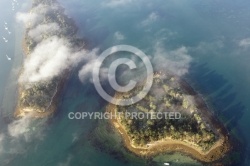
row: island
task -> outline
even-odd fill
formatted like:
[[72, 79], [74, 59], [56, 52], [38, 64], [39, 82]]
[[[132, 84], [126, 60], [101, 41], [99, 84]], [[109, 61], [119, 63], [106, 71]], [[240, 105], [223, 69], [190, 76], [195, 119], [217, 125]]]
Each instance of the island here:
[[[202, 97], [195, 92], [189, 85], [189, 84], [177, 76], [169, 73], [160, 71], [154, 74], [153, 86], [147, 96], [139, 102], [129, 106], [122, 106], [111, 104], [108, 105], [106, 111], [116, 116], [110, 120], [115, 129], [119, 132], [127, 149], [139, 156], [144, 157], [151, 157], [166, 152], [181, 152], [191, 156], [192, 157], [197, 160], [208, 163], [216, 161], [224, 157], [231, 149], [231, 145], [229, 139], [229, 135], [225, 127], [216, 118], [208, 108]], [[143, 85], [138, 85], [135, 89], [125, 93], [116, 93], [114, 98], [125, 99], [130, 98], [139, 92], [143, 87]], [[158, 114], [169, 115], [162, 118], [147, 118], [132, 117], [132, 112], [148, 114]], [[126, 113], [130, 111], [130, 115]], [[178, 115], [177, 119], [174, 115]]]
[[[232, 151], [232, 147], [227, 129], [224, 126], [213, 114], [200, 95], [195, 92], [191, 86], [182, 79], [175, 75], [171, 74], [166, 71], [162, 71], [154, 73], [154, 78], [153, 85], [147, 96], [137, 103], [129, 106], [122, 106], [110, 104], [106, 107], [106, 112], [114, 114], [121, 115], [110, 119], [111, 123], [122, 138], [125, 147], [134, 154], [141, 157], [150, 157], [167, 152], [181, 152], [186, 154], [199, 161], [209, 163], [220, 160], [225, 156]], [[49, 41], [56, 37], [57, 39], [67, 40], [67, 43], [72, 50], [72, 55], [77, 52], [85, 48], [85, 44], [84, 40], [77, 37], [77, 28], [73, 20], [64, 13], [64, 9], [60, 6], [56, 0], [34, 0], [29, 14], [39, 15], [39, 22], [33, 23], [31, 21], [26, 24], [25, 35], [23, 42], [23, 48], [26, 58], [31, 58], [37, 47], [44, 41]], [[28, 115], [37, 118], [43, 118], [52, 115], [58, 108], [64, 87], [73, 70], [72, 67], [68, 67], [56, 75], [51, 78], [37, 81], [21, 81], [24, 74], [24, 67], [20, 73], [20, 79], [18, 87], [18, 100], [14, 116], [20, 118]], [[114, 98], [126, 99], [130, 98], [142, 90], [143, 85], [139, 85], [133, 90], [126, 93], [116, 93]], [[167, 115], [160, 118], [137, 118], [130, 116], [126, 116], [127, 112], [132, 113], [154, 114], [161, 113]], [[54, 26], [53, 30], [42, 31], [39, 35], [34, 35], [34, 28], [40, 26], [44, 27], [49, 24]], [[177, 114], [179, 118], [172, 118]], [[92, 140], [96, 138], [91, 137]]]
[[[73, 20], [66, 15], [63, 8], [59, 4], [56, 0], [34, 0], [30, 11], [28, 16], [30, 17], [28, 21], [25, 26], [25, 33], [23, 43], [23, 48], [25, 56], [25, 60], [31, 58], [32, 58], [33, 53], [36, 49], [42, 42], [47, 40], [47, 42], [52, 41], [55, 39], [61, 40], [65, 40], [68, 42], [66, 44], [76, 52], [84, 48], [85, 44], [82, 39], [77, 38], [77, 28]], [[40, 80], [38, 81], [19, 81], [18, 90], [18, 99], [15, 113], [15, 117], [23, 117], [28, 114], [35, 117], [41, 118], [46, 117], [52, 114], [57, 108], [62, 92], [64, 86], [67, 81], [67, 79], [70, 75], [72, 68], [68, 67], [62, 71], [58, 74], [48, 79]], [[20, 80], [21, 80], [24, 74], [24, 67], [20, 73]], [[46, 72], [54, 72], [53, 69], [48, 69], [50, 70]], [[37, 16], [36, 20], [32, 19]], [[74, 53], [72, 50], [72, 55]]]

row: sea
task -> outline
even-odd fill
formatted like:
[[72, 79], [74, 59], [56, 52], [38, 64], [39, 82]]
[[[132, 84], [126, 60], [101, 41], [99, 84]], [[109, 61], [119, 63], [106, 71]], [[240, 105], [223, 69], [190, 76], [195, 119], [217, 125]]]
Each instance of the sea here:
[[[212, 109], [214, 114], [225, 124], [231, 134], [235, 136], [243, 142], [246, 149], [242, 150], [245, 160], [241, 162], [243, 166], [250, 166], [250, 134], [249, 130], [250, 124], [250, 32], [250, 0], [234, 0], [221, 1], [215, 0], [204, 1], [198, 0], [102, 0], [57, 0], [65, 9], [65, 13], [74, 20], [79, 30], [78, 35], [85, 40], [89, 50], [95, 49], [104, 50], [110, 47], [121, 44], [132, 45], [142, 50], [153, 58], [158, 55], [169, 59], [175, 49], [184, 48], [185, 56], [189, 56], [188, 61], [182, 61], [175, 69], [185, 73], [182, 76], [204, 99]], [[107, 103], [97, 93], [92, 83], [82, 83], [78, 77], [78, 69], [73, 73], [65, 86], [57, 113], [51, 118], [44, 120], [27, 121], [27, 123], [13, 119], [12, 115], [16, 105], [17, 85], [18, 76], [24, 59], [22, 48], [22, 41], [24, 33], [24, 27], [15, 21], [16, 13], [29, 10], [31, 0], [20, 1], [0, 0], [0, 7], [0, 95], [0, 166], [101, 166], [132, 166], [151, 165], [138, 158], [124, 160], [95, 146], [92, 142], [91, 132], [95, 129], [96, 121], [88, 119], [80, 120], [72, 120], [68, 119], [68, 113], [80, 111], [93, 112], [103, 112]], [[159, 166], [169, 162], [173, 165], [202, 165], [202, 164], [185, 155], [178, 153], [161, 155], [153, 159], [154, 163]], [[8, 31], [4, 28], [8, 27]], [[7, 56], [11, 58], [9, 61]]]

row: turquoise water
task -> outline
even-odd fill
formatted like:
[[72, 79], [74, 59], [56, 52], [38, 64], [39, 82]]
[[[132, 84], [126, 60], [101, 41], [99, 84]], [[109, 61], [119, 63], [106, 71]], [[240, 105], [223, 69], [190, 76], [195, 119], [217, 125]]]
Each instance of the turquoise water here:
[[[60, 0], [68, 15], [74, 18], [79, 28], [79, 35], [86, 39], [90, 48], [98, 48], [102, 50], [118, 44], [128, 44], [139, 48], [149, 55], [155, 56], [157, 47], [165, 48], [159, 56], [166, 56], [168, 50], [175, 50], [183, 46], [187, 49], [189, 55], [192, 59], [189, 70], [185, 77], [205, 98], [215, 109], [215, 114], [225, 122], [232, 133], [235, 133], [245, 141], [247, 149], [249, 149], [250, 132], [248, 133], [250, 113], [250, 95], [250, 64], [250, 47], [239, 47], [240, 40], [250, 38], [250, 2], [246, 0], [232, 1], [215, 1], [181, 0], [171, 1], [160, 0], [152, 1], [148, 0], [126, 1], [121, 4], [115, 4], [110, 0], [103, 1], [99, 0], [76, 0], [72, 1]], [[72, 76], [64, 92], [59, 110], [55, 117], [46, 121], [40, 121], [29, 127], [28, 138], [11, 138], [3, 141], [5, 153], [0, 152], [0, 164], [14, 166], [18, 165], [51, 166], [81, 165], [85, 166], [106, 165], [140, 165], [138, 161], [131, 161], [127, 163], [95, 148], [91, 143], [89, 135], [96, 121], [88, 120], [68, 120], [68, 113], [79, 111], [103, 111], [106, 103], [97, 94], [92, 84], [83, 84], [79, 81], [77, 71]], [[1, 41], [0, 72], [0, 97], [2, 112], [11, 112], [11, 102], [6, 107], [5, 93], [14, 61], [6, 61], [5, 52], [15, 57], [15, 51], [19, 50], [14, 41], [21, 37], [13, 35], [7, 44]], [[199, 164], [188, 157], [177, 154], [161, 156], [154, 160], [161, 165], [165, 162], [171, 162], [177, 165]], [[0, 16], [0, 22], [7, 20], [13, 32], [15, 28], [14, 15], [7, 6], [12, 4], [6, 0], [0, 2], [0, 7], [4, 14]], [[8, 125], [1, 120], [1, 133], [5, 133], [8, 129]], [[246, 155], [245, 165], [249, 165], [249, 159]], [[17, 54], [16, 58], [20, 60], [21, 54]], [[1, 36], [6, 35], [1, 29]], [[9, 138], [7, 133], [5, 137]]]

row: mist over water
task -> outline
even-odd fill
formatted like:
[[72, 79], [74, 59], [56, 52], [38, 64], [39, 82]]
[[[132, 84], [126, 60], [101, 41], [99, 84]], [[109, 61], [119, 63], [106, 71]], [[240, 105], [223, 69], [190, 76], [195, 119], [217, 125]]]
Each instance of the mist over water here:
[[[246, 146], [249, 150], [250, 133], [245, 131], [249, 128], [250, 108], [249, 100], [250, 96], [250, 68], [249, 63], [250, 57], [249, 53], [250, 49], [250, 2], [246, 0], [234, 1], [216, 1], [180, 0], [172, 1], [158, 0], [154, 1], [146, 0], [122, 0], [118, 1], [112, 0], [76, 0], [72, 1], [64, 0], [59, 0], [68, 15], [74, 19], [79, 29], [79, 36], [84, 38], [87, 42], [90, 50], [97, 49], [101, 51], [118, 44], [126, 44], [134, 46], [144, 51], [153, 61], [156, 65], [173, 71], [182, 76], [214, 107], [215, 113], [227, 126], [232, 133], [239, 132], [243, 140], [248, 140]], [[105, 165], [132, 165], [141, 165], [139, 161], [131, 161], [127, 163], [97, 149], [90, 142], [89, 134], [97, 123], [92, 120], [68, 120], [68, 112], [86, 111], [90, 112], [103, 111], [107, 103], [102, 100], [90, 82], [86, 81], [82, 83], [79, 78], [79, 73], [77, 69], [67, 84], [57, 114], [53, 118], [44, 120], [10, 123], [5, 122], [1, 113], [0, 146], [0, 161], [8, 166], [31, 165], [41, 166], [46, 165], [57, 166], [82, 165], [86, 166]], [[11, 2], [5, 0], [0, 2], [0, 9], [4, 12], [0, 17], [0, 23], [8, 22], [13, 33], [9, 38], [7, 46], [3, 40], [0, 41], [0, 112], [6, 112], [11, 112], [15, 102], [6, 103], [4, 99], [6, 96], [5, 89], [11, 76], [14, 61], [6, 61], [5, 53], [18, 60], [20, 65], [22, 55], [14, 52], [21, 52], [21, 36], [14, 36], [15, 27], [19, 25], [15, 21], [15, 13], [11, 11]], [[173, 154], [165, 156], [159, 156], [154, 160], [161, 165], [165, 162], [172, 162], [177, 165], [200, 164], [190, 158], [179, 154]], [[0, 36], [7, 36], [5, 30], [0, 30]], [[19, 11], [27, 5], [20, 2]], [[245, 165], [249, 165], [250, 160], [246, 158]], [[14, 43], [20, 43], [19, 47]], [[177, 60], [179, 64], [173, 63]], [[23, 130], [19, 130], [21, 125]]]

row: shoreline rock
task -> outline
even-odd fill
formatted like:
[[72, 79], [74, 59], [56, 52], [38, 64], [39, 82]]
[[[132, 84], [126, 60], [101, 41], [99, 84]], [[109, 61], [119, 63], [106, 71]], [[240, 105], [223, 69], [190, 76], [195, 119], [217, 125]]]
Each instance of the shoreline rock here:
[[[116, 118], [110, 120], [115, 129], [119, 132], [123, 139], [124, 146], [129, 150], [135, 154], [142, 157], [153, 157], [157, 155], [162, 153], [173, 152], [180, 152], [186, 154], [195, 159], [205, 163], [210, 163], [215, 162], [220, 160], [228, 154], [232, 149], [231, 143], [229, 137], [229, 135], [226, 129], [222, 123], [218, 121], [216, 117], [209, 110], [206, 104], [201, 97], [194, 90], [188, 83], [182, 80], [178, 80], [182, 89], [188, 94], [193, 96], [196, 104], [199, 111], [202, 116], [206, 117], [206, 123], [210, 124], [213, 131], [217, 134], [218, 138], [213, 145], [208, 151], [204, 151], [200, 148], [195, 146], [190, 142], [186, 142], [180, 141], [175, 139], [167, 138], [160, 140], [158, 140], [148, 143], [151, 146], [139, 146], [135, 144], [128, 132], [121, 122], [121, 121]], [[120, 108], [115, 105], [109, 104], [106, 109], [106, 111], [114, 114]], [[119, 98], [123, 98], [118, 94], [114, 95]]]

